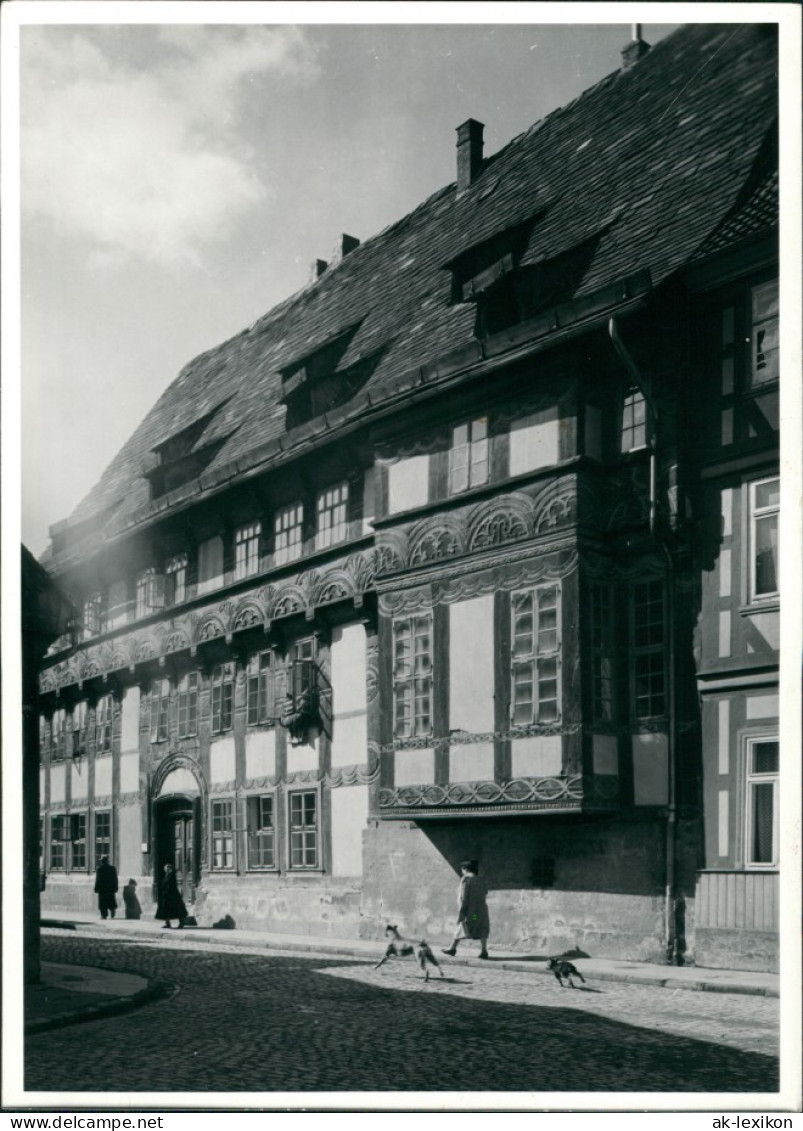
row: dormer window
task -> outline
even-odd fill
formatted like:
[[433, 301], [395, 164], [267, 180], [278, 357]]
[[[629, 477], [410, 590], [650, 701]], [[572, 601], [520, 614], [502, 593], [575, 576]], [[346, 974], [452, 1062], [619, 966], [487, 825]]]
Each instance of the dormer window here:
[[212, 410], [155, 446], [145, 460], [142, 473], [150, 482], [152, 498], [157, 498], [197, 478], [209, 465], [232, 434], [232, 430], [205, 443], [202, 442], [204, 433], [227, 402], [227, 398]]
[[346, 402], [369, 378], [382, 356], [382, 349], [365, 356], [358, 353], [353, 361], [347, 356], [361, 324], [359, 321], [328, 340], [315, 350], [282, 368], [282, 400], [287, 406], [287, 428], [292, 428]]

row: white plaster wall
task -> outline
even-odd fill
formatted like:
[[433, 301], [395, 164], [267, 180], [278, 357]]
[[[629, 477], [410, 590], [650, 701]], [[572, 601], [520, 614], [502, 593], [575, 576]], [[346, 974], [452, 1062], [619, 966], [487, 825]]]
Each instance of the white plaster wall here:
[[593, 735], [593, 768], [595, 774], [604, 775], [618, 775], [618, 741], [615, 736], [603, 735]]
[[111, 756], [100, 757], [95, 759], [94, 797], [109, 797], [112, 793], [112, 762], [113, 760]]
[[331, 756], [332, 767], [364, 762], [367, 757], [366, 647], [365, 629], [361, 624], [343, 626], [333, 629], [331, 653], [333, 708], [333, 722]]
[[56, 804], [65, 801], [65, 765], [62, 763], [57, 765], [52, 765], [50, 771], [50, 804]]
[[88, 797], [88, 785], [89, 767], [87, 758], [83, 758], [78, 762], [72, 763], [71, 770], [71, 797], [73, 802], [85, 801]]
[[449, 782], [494, 781], [494, 747], [493, 742], [451, 746], [449, 753]]
[[335, 788], [331, 792], [332, 836], [332, 875], [337, 876], [362, 877], [362, 840], [367, 821], [368, 807], [368, 785]]
[[247, 779], [251, 779], [272, 776], [276, 773], [276, 738], [275, 729], [267, 730], [252, 730], [247, 732], [245, 740], [245, 775]]
[[425, 454], [401, 459], [388, 466], [388, 512], [392, 514], [411, 508], [424, 505], [428, 502], [429, 486], [429, 456]]
[[434, 748], [399, 750], [395, 751], [395, 787], [414, 784], [433, 784], [435, 779], [434, 768]]
[[123, 793], [138, 791], [140, 786], [139, 779], [139, 756], [138, 752], [129, 752], [121, 755], [120, 762], [120, 792]]
[[659, 805], [666, 804], [668, 800], [668, 784], [667, 780], [668, 762], [668, 747], [666, 734], [634, 734], [633, 746], [634, 804], [639, 805]]
[[199, 595], [214, 589], [219, 588], [223, 581], [223, 541], [218, 535], [201, 543], [198, 549], [198, 574], [197, 591]]
[[562, 771], [562, 742], [561, 736], [530, 736], [511, 739], [511, 774], [512, 778], [523, 777], [541, 778], [560, 775]]
[[233, 781], [236, 775], [235, 739], [233, 735], [228, 735], [211, 740], [210, 745], [210, 783], [217, 783]]
[[298, 746], [292, 746], [288, 741], [287, 752], [287, 772], [291, 773], [300, 771], [317, 770], [319, 765], [318, 738], [310, 738], [308, 742]]
[[748, 696], [746, 700], [746, 718], [751, 720], [758, 719], [774, 719], [778, 717], [779, 711], [779, 695], [763, 695], [761, 696]]
[[493, 594], [488, 594], [449, 606], [450, 628], [450, 710], [449, 721], [450, 729], [459, 729], [474, 733], [492, 732], [494, 728], [494, 697]]
[[125, 690], [122, 701], [121, 751], [125, 753], [138, 750], [139, 742], [139, 718], [141, 694], [139, 687], [130, 687]]
[[[137, 877], [142, 873], [144, 857], [141, 851], [142, 837], [143, 837], [140, 804], [117, 806], [118, 866], [120, 889], [124, 886], [129, 877]], [[118, 893], [118, 903], [122, 909], [122, 896]], [[142, 903], [142, 892], [139, 899]]]
[[[751, 614], [750, 619], [754, 627], [764, 638], [770, 648], [776, 650], [780, 648], [780, 616], [778, 611], [771, 611], [758, 614]], [[756, 652], [754, 646], [748, 641], [748, 652]]]
[[510, 474], [515, 475], [555, 463], [559, 460], [559, 427], [557, 406], [552, 406], [544, 410], [529, 415], [511, 423], [509, 440], [510, 444]]

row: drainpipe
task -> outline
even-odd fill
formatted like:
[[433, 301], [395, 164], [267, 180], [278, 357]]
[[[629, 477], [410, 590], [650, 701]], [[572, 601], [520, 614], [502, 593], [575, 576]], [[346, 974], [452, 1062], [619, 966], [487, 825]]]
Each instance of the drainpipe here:
[[663, 553], [666, 565], [666, 574], [669, 658], [667, 687], [668, 715], [668, 794], [665, 853], [665, 918], [666, 962], [671, 965], [677, 957], [675, 881], [677, 807], [676, 794], [676, 721], [674, 564], [670, 548], [657, 529], [656, 451], [657, 417], [656, 407], [650, 391], [619, 334], [616, 318], [612, 317], [608, 325], [610, 339], [631, 380], [644, 398], [648, 414], [649, 460], [649, 532]]

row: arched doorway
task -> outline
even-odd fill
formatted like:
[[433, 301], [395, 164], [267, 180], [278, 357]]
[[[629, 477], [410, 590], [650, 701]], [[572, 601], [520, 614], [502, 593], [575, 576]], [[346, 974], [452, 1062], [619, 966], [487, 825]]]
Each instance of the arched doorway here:
[[172, 864], [176, 873], [178, 888], [185, 903], [189, 905], [195, 902], [196, 887], [199, 879], [198, 826], [197, 813], [198, 799], [175, 795], [157, 800], [155, 805], [156, 851], [156, 876], [161, 877], [165, 864]]
[[202, 799], [204, 787], [200, 771], [193, 763], [179, 755], [162, 766], [154, 781], [153, 822], [153, 839], [155, 895], [158, 891], [158, 882], [167, 863], [172, 865], [176, 874], [178, 887], [184, 901], [189, 906], [195, 902], [203, 862]]

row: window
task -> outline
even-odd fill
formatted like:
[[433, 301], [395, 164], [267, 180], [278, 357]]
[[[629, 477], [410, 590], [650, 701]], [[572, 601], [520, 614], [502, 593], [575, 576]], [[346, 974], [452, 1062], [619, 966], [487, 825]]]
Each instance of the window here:
[[278, 670], [275, 664], [275, 657], [271, 651], [264, 651], [253, 655], [248, 659], [247, 672], [247, 726], [253, 726], [274, 721], [277, 713], [276, 704], [283, 694], [283, 688], [278, 687]]
[[67, 817], [63, 814], [51, 816], [50, 857], [50, 870], [65, 870], [65, 843], [67, 835]]
[[92, 594], [85, 600], [83, 610], [83, 618], [84, 640], [98, 635], [102, 630], [102, 598], [101, 593], [97, 592]]
[[135, 616], [139, 618], [147, 616], [160, 606], [158, 587], [159, 580], [157, 577], [155, 568], [151, 567], [144, 571], [138, 576], [136, 584], [136, 599]]
[[157, 742], [167, 741], [168, 736], [170, 685], [168, 679], [159, 679], [152, 682], [150, 705], [150, 742]]
[[393, 645], [394, 733], [396, 737], [403, 738], [430, 734], [432, 729], [432, 620], [431, 613], [418, 616], [396, 619], [393, 624]]
[[228, 663], [214, 668], [212, 675], [212, 734], [232, 729], [234, 679], [234, 663]]
[[71, 870], [87, 870], [88, 863], [87, 858], [87, 813], [74, 813], [70, 815]]
[[178, 738], [185, 738], [197, 735], [198, 700], [198, 673], [189, 673], [180, 680], [178, 686]]
[[275, 851], [274, 795], [247, 797], [247, 828], [248, 868], [275, 868]]
[[779, 795], [779, 743], [777, 738], [748, 738], [746, 747], [747, 773], [746, 851], [745, 864], [752, 867], [773, 867], [778, 865]]
[[238, 529], [235, 534], [235, 579], [239, 580], [257, 574], [259, 569], [261, 523], [257, 521]]
[[171, 558], [168, 562], [166, 568], [166, 605], [171, 606], [181, 603], [187, 599], [187, 569], [188, 557], [186, 553], [182, 553]]
[[774, 279], [752, 288], [751, 293], [751, 348], [750, 381], [753, 388], [779, 379], [779, 359], [778, 348], [779, 326], [778, 280]]
[[557, 586], [551, 585], [513, 593], [512, 598], [512, 639], [511, 708], [513, 725], [526, 725], [534, 723], [554, 723], [560, 719], [559, 650], [559, 591]]
[[232, 799], [225, 799], [211, 801], [212, 821], [212, 868], [217, 869], [232, 869], [234, 865], [234, 834], [233, 813], [234, 803]]
[[303, 520], [303, 506], [300, 502], [277, 511], [274, 522], [274, 564], [279, 565], [296, 560], [301, 556], [302, 548]]
[[623, 403], [621, 437], [621, 452], [625, 453], [644, 448], [647, 442], [646, 405], [643, 395], [637, 388], [631, 388], [626, 392]]
[[318, 868], [318, 796], [316, 790], [294, 791], [289, 793], [290, 833], [290, 867], [294, 869]]
[[614, 647], [615, 633], [612, 594], [610, 586], [595, 583], [591, 585], [590, 595], [591, 611], [592, 702], [592, 716], [595, 722], [612, 722], [614, 717]]
[[780, 478], [774, 478], [750, 484], [751, 597], [754, 601], [778, 596], [778, 525], [780, 501]]
[[57, 761], [61, 761], [66, 757], [67, 737], [66, 720], [67, 722], [66, 709], [60, 708], [54, 712], [52, 720], [52, 732], [51, 755], [52, 760]]
[[111, 825], [111, 810], [95, 811], [94, 820], [94, 864], [97, 869], [102, 857], [107, 855], [111, 860], [112, 852]]
[[96, 708], [95, 727], [96, 753], [111, 752], [112, 744], [113, 700], [109, 693], [99, 699]]
[[45, 870], [45, 818], [40, 814], [38, 832], [38, 846], [39, 868], [40, 876]]
[[86, 752], [86, 738], [87, 702], [82, 700], [75, 704], [71, 718], [72, 723], [71, 728], [70, 753], [73, 758], [82, 757]]
[[208, 592], [220, 587], [224, 583], [223, 564], [223, 539], [219, 536], [215, 536], [200, 543], [198, 547], [198, 574], [197, 589], [198, 595]]
[[343, 483], [318, 494], [317, 506], [316, 549], [323, 549], [346, 539], [348, 532], [348, 483]]
[[665, 622], [663, 584], [660, 580], [634, 584], [631, 593], [630, 643], [633, 712], [635, 719], [643, 719], [665, 715]]
[[488, 422], [486, 416], [472, 421], [455, 426], [452, 431], [452, 437], [449, 455], [449, 493], [454, 494], [488, 482], [489, 471], [488, 450]]

